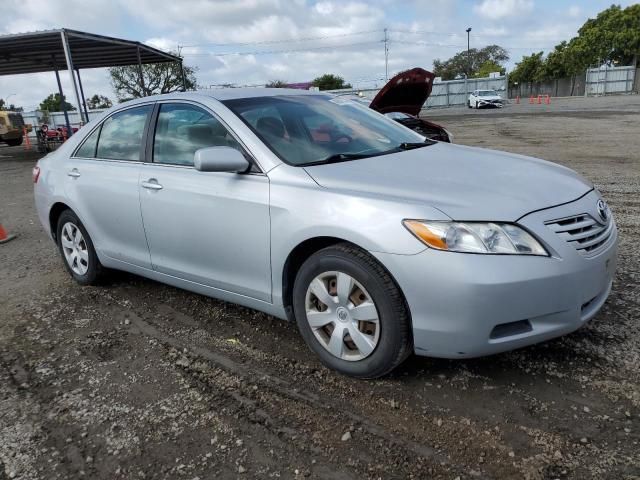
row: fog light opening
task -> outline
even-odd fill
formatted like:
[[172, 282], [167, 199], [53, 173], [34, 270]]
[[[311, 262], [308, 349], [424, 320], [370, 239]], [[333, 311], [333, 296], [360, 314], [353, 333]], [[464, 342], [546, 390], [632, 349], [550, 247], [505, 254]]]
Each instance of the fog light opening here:
[[500, 324], [495, 326], [491, 332], [490, 337], [491, 340], [527, 333], [533, 330], [531, 323], [527, 320], [522, 320]]

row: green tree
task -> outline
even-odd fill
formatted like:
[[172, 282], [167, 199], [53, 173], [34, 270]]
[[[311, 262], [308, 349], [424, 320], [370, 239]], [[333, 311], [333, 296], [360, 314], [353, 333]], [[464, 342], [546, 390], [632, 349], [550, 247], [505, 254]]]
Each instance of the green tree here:
[[63, 110], [63, 101], [65, 107], [67, 111], [76, 110], [76, 109], [73, 105], [66, 101], [66, 96], [61, 97], [59, 93], [53, 93], [46, 97], [40, 104], [39, 109], [45, 111], [58, 112]]
[[623, 9], [618, 5], [613, 5], [599, 13], [595, 19], [588, 19], [578, 31], [578, 35], [573, 45], [573, 53], [579, 56], [584, 66], [608, 64], [637, 65], [640, 53], [640, 4], [635, 4]]
[[[143, 83], [141, 82], [138, 64], [134, 65], [108, 68], [111, 79], [111, 83], [117, 98], [121, 102], [135, 98], [139, 98], [151, 95], [181, 91], [183, 87], [182, 74], [179, 62], [167, 62], [163, 63], [142, 65]], [[184, 65], [185, 82], [187, 90], [195, 90], [197, 83], [195, 74], [197, 68]]]
[[544, 53], [542, 52], [534, 53], [529, 56], [524, 55], [520, 62], [516, 63], [514, 70], [510, 73], [509, 78], [510, 83], [515, 83], [536, 82], [544, 79], [544, 62], [543, 57]]
[[284, 80], [272, 80], [264, 86], [268, 88], [286, 88], [288, 87], [288, 83]]
[[638, 66], [640, 58], [640, 4], [635, 4], [623, 9], [618, 5], [614, 5], [602, 11], [594, 19], [588, 19], [578, 31], [578, 35], [568, 41], [564, 41], [559, 44], [547, 55], [542, 68], [537, 75], [536, 79], [556, 79], [568, 77], [572, 77], [574, 84], [576, 76], [592, 66], [611, 65], [634, 65]]
[[0, 111], [16, 111], [21, 112], [23, 111], [23, 107], [19, 107], [14, 104], [6, 104], [5, 100], [0, 98]]
[[473, 74], [473, 77], [478, 78], [484, 78], [488, 77], [492, 72], [498, 72], [502, 75], [506, 74], [505, 73], [505, 68], [494, 61], [490, 60], [487, 60], [479, 66], [478, 71]]
[[443, 61], [439, 59], [434, 60], [434, 74], [444, 80], [451, 80], [468, 74], [469, 77], [476, 76], [482, 65], [494, 64], [500, 67], [499, 69], [490, 71], [504, 71], [503, 64], [510, 59], [508, 53], [503, 47], [496, 45], [490, 45], [480, 49], [474, 48], [456, 53], [453, 57]]
[[346, 83], [342, 77], [332, 74], [325, 74], [316, 78], [312, 81], [312, 85], [317, 87], [321, 90], [331, 90], [353, 88], [350, 84]]
[[567, 77], [572, 69], [569, 45], [565, 40], [558, 45], [554, 49], [544, 60], [540, 74], [545, 79], [555, 79]]
[[108, 97], [101, 95], [96, 94], [87, 100], [87, 109], [103, 109], [110, 108], [113, 104], [111, 100]]

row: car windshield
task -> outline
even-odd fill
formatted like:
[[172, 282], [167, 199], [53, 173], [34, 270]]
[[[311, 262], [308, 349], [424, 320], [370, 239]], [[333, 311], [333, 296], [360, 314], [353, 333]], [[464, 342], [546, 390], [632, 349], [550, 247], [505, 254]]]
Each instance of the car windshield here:
[[478, 94], [480, 96], [496, 96], [498, 95], [496, 91], [494, 90], [481, 90], [483, 91], [479, 91]]
[[409, 148], [429, 145], [424, 137], [352, 100], [324, 95], [282, 95], [228, 100], [222, 102], [244, 121], [278, 157], [290, 165], [301, 166], [352, 160], [396, 152]]

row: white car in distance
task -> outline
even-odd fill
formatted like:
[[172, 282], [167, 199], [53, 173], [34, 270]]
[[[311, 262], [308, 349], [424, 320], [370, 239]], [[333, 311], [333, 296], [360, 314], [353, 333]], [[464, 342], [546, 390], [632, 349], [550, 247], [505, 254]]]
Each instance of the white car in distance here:
[[489, 107], [502, 108], [504, 100], [495, 90], [475, 90], [468, 96], [468, 107], [477, 109], [485, 107]]

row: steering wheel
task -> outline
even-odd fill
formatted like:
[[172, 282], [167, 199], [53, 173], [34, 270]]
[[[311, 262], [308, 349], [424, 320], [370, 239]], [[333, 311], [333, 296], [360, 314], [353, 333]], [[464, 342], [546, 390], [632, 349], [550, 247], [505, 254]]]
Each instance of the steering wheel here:
[[[339, 133], [334, 137], [332, 137], [332, 142], [335, 143], [350, 143], [354, 140], [353, 139], [352, 137], [344, 133]], [[347, 141], [342, 141], [343, 139]]]

